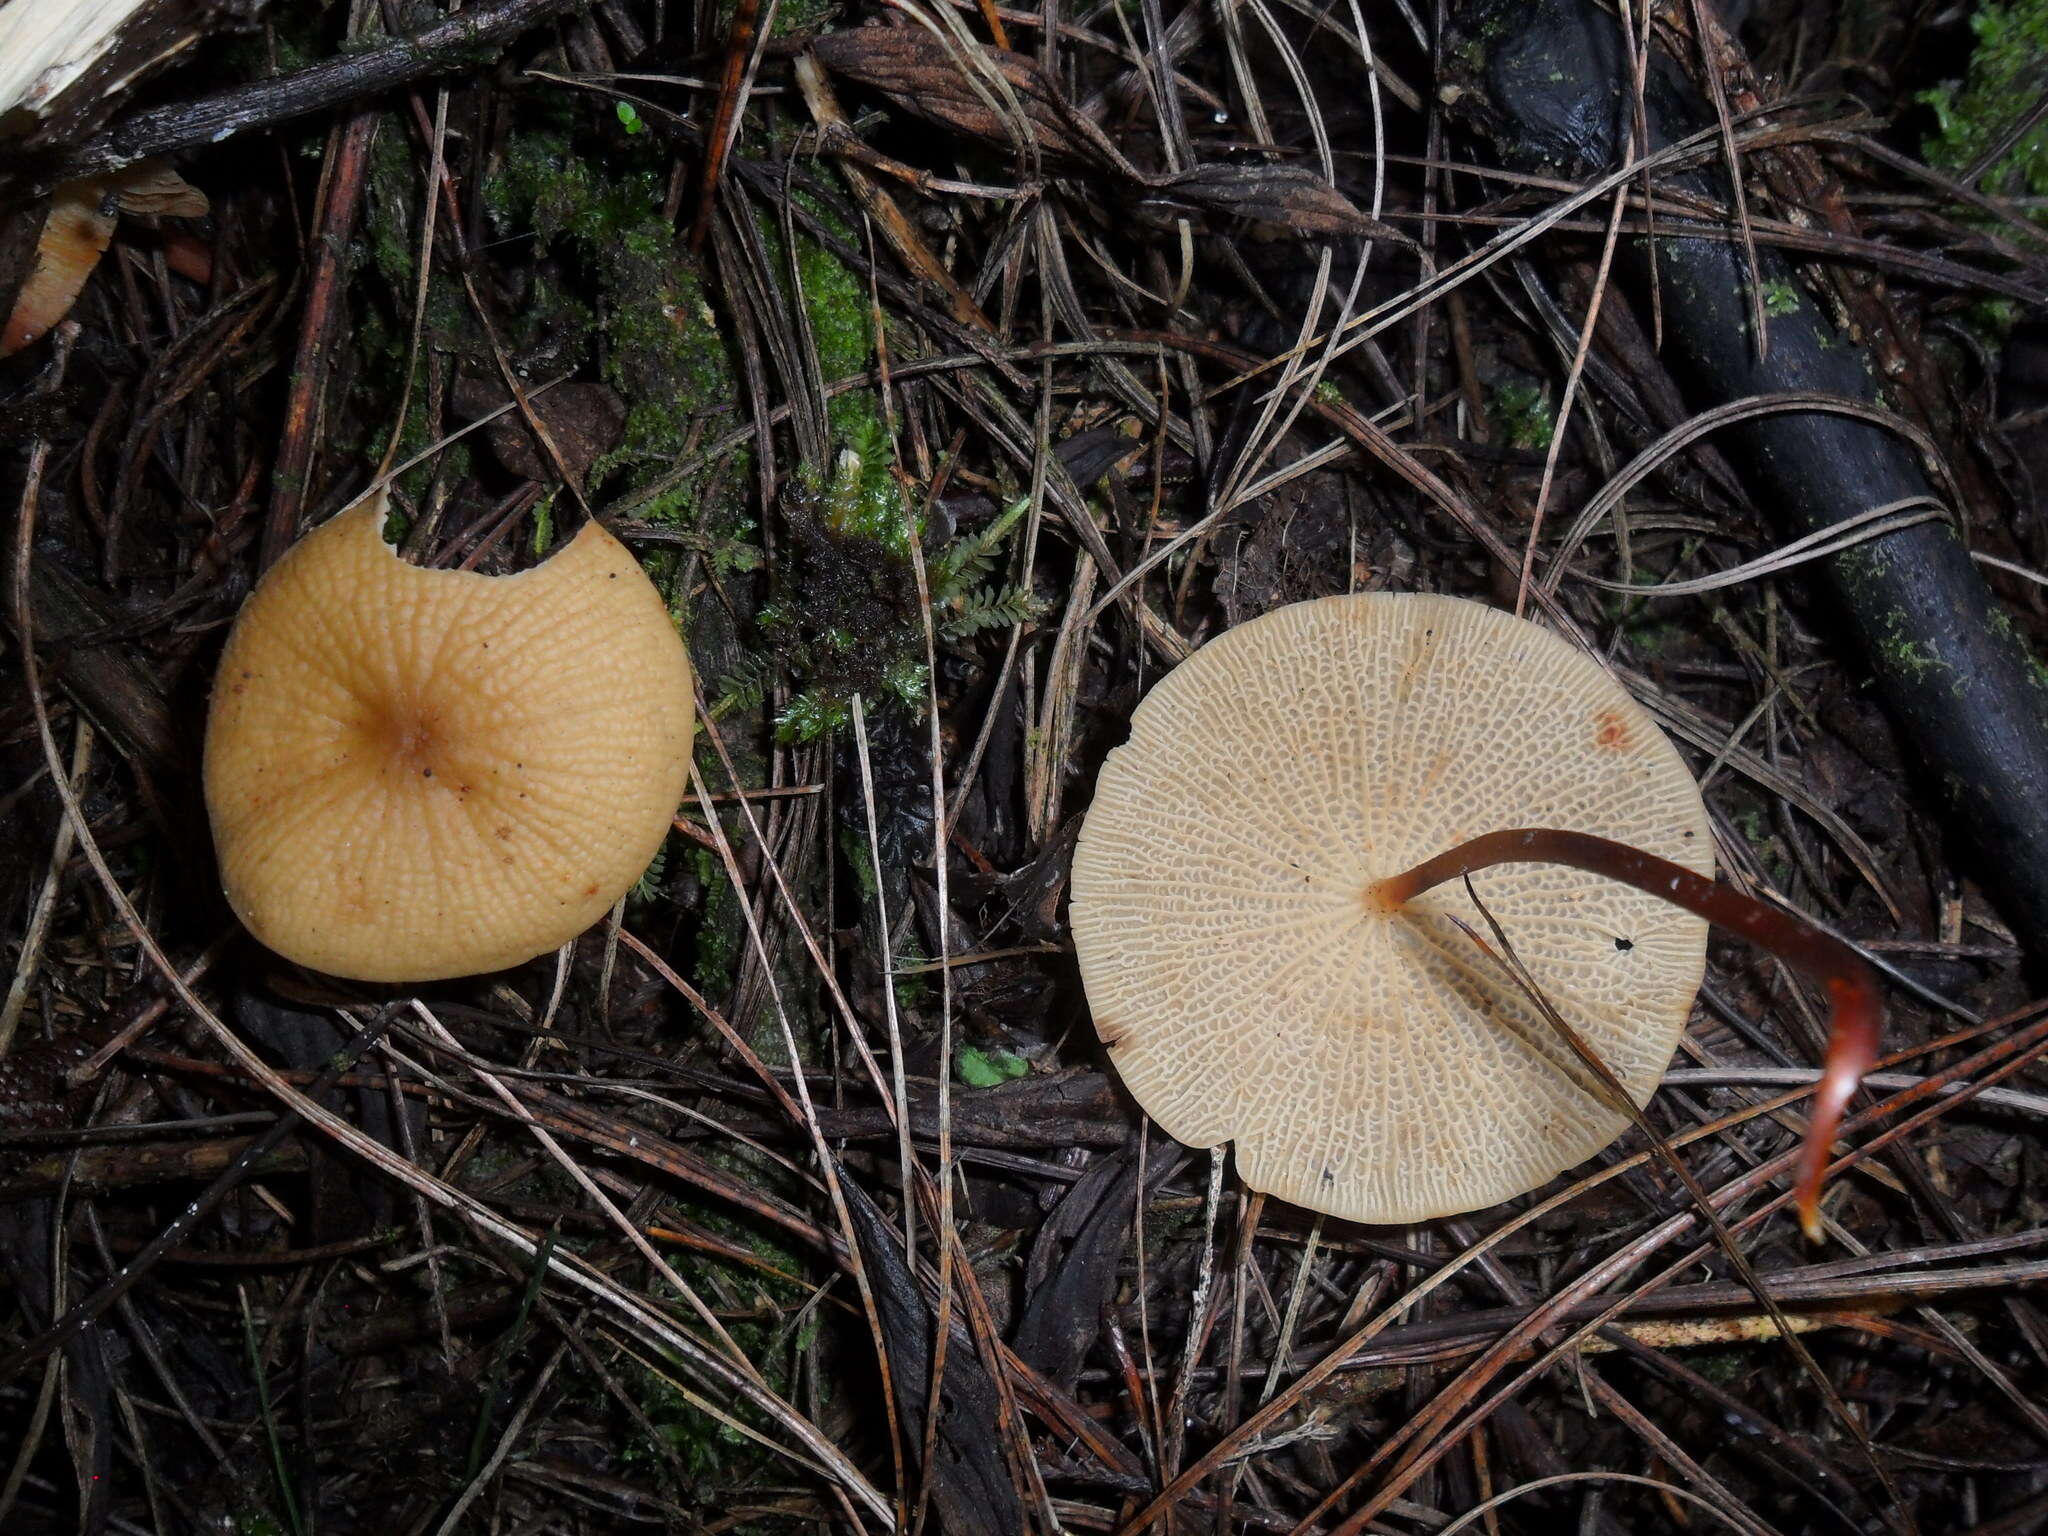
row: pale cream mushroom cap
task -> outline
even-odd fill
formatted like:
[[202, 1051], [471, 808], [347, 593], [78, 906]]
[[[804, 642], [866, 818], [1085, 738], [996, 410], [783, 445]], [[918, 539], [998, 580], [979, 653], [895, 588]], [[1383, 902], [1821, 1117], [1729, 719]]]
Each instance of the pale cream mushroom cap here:
[[[1219, 636], [1163, 679], [1134, 712], [1129, 741], [1109, 755], [1079, 839], [1072, 879], [1071, 925], [1096, 1029], [1136, 1101], [1176, 1139], [1199, 1148], [1231, 1140], [1246, 1185], [1329, 1215], [1381, 1224], [1484, 1208], [1532, 1189], [1611, 1142], [1628, 1123], [1586, 1090], [1587, 1072], [1450, 918], [1489, 930], [1457, 882], [1388, 914], [1361, 899], [1372, 884], [1485, 831], [1546, 826], [1605, 835], [1711, 876], [1714, 863], [1701, 795], [1680, 757], [1647, 715], [1600, 666], [1553, 633], [1471, 601], [1426, 595], [1366, 594], [1284, 607]], [[1668, 1065], [1703, 974], [1706, 923], [1614, 881], [1560, 866], [1519, 864], [1479, 872], [1473, 883], [1553, 1003], [1642, 1102]]]
[[661, 847], [686, 784], [694, 719], [691, 665], [659, 594], [624, 546], [593, 522], [538, 567], [504, 578], [406, 565], [381, 537], [387, 504], [381, 492], [347, 509], [298, 543], [259, 584], [239, 615], [220, 662], [207, 729], [204, 784], [225, 891], [249, 931], [280, 955], [331, 974], [373, 981], [418, 981], [479, 973], [520, 963], [566, 942], [604, 915]]

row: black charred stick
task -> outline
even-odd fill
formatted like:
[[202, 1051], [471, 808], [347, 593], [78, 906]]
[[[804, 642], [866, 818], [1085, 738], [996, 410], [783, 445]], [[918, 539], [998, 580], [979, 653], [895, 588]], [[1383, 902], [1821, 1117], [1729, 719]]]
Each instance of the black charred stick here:
[[410, 35], [390, 39], [357, 52], [341, 54], [275, 78], [245, 82], [227, 89], [135, 113], [67, 152], [32, 166], [9, 166], [9, 172], [27, 176], [35, 191], [45, 191], [59, 182], [130, 164], [143, 158], [220, 142], [241, 132], [262, 129], [436, 75], [474, 69], [490, 62], [502, 47], [521, 34], [562, 13], [586, 9], [590, 0], [503, 0], [498, 5], [474, 6]]
[[[1846, 633], [2004, 914], [2036, 956], [2048, 951], [2048, 683], [1949, 524], [1928, 521], [1855, 545], [1824, 562]], [[1586, 0], [1473, 0], [1459, 10], [1457, 57], [1472, 71], [1462, 100], [1509, 161], [1589, 173], [1618, 165], [1633, 114], [1627, 53], [1614, 17]], [[1777, 252], [1759, 246], [1754, 280], [1795, 305], [1770, 319], [1767, 356], [1751, 336], [1751, 274], [1741, 240], [1678, 233], [1669, 217], [1659, 217], [1655, 257], [1666, 355], [1698, 410], [1757, 395], [1815, 390], [1882, 407], [1886, 399], [1865, 351], [1834, 325]], [[1903, 437], [1855, 417], [1807, 410], [1751, 417], [1717, 434], [1758, 505], [1792, 536], [1826, 528], [1874, 507], [1935, 494], [1915, 450]], [[1669, 59], [1653, 49], [1645, 96], [1650, 152], [1712, 124], [1712, 113]], [[1648, 304], [1652, 271], [1645, 240], [1624, 240], [1615, 269], [1638, 303]], [[1727, 185], [1717, 164], [1663, 178], [1659, 187], [1727, 205]]]

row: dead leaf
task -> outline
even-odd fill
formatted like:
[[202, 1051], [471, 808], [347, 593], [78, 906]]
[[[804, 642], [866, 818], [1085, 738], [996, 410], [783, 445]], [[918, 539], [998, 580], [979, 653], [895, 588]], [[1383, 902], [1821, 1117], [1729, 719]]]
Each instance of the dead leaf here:
[[[615, 448], [624, 434], [626, 407], [616, 392], [603, 383], [563, 383], [530, 403], [553, 441], [568, 472], [580, 485], [593, 461]], [[483, 432], [491, 452], [508, 471], [523, 478], [545, 482], [556, 478], [555, 466], [543, 454], [519, 411], [499, 415]], [[502, 385], [459, 377], [454, 388], [454, 403], [459, 413], [474, 419], [503, 405], [507, 398]]]
[[1363, 237], [1386, 240], [1411, 247], [1416, 243], [1404, 232], [1366, 215], [1342, 193], [1307, 167], [1224, 163], [1207, 165], [1184, 174], [1156, 181], [1148, 205], [1179, 202], [1210, 213], [1263, 221], [1312, 237]]
[[965, 63], [966, 46], [955, 48], [920, 27], [863, 27], [826, 35], [812, 45], [819, 59], [834, 73], [882, 92], [908, 112], [996, 145], [1013, 146], [1012, 118], [990, 104], [1003, 102], [1003, 92], [989, 79], [971, 80], [968, 68], [983, 69], [1007, 83], [1040, 154], [1076, 162], [1129, 180], [1143, 179], [1098, 127], [1070, 104], [1027, 56], [986, 46], [974, 49], [978, 65]]
[[[943, 1383], [938, 1395], [936, 1436], [929, 1467], [931, 1504], [939, 1517], [935, 1527], [958, 1536], [1006, 1536], [1025, 1529], [1023, 1509], [1002, 1453], [997, 1387], [970, 1343], [949, 1339]], [[935, 1318], [906, 1263], [896, 1231], [856, 1181], [842, 1167], [839, 1180], [873, 1294], [899, 1410], [912, 1452], [923, 1444], [927, 1412], [933, 1411], [929, 1393]]]

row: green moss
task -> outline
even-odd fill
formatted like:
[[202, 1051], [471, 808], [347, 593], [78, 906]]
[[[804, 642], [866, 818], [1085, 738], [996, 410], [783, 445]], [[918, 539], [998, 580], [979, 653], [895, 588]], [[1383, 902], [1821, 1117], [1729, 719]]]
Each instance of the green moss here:
[[[411, 531], [411, 521], [402, 508], [406, 504], [416, 504], [424, 496], [437, 469], [449, 482], [459, 481], [471, 473], [473, 465], [472, 439], [458, 438], [432, 458], [416, 465], [394, 480], [395, 498], [383, 532], [388, 543], [401, 544]], [[372, 350], [379, 331], [374, 325], [366, 325], [357, 338], [364, 345], [366, 389], [376, 391], [381, 398], [394, 402], [402, 390], [405, 352], [402, 346], [388, 351]], [[414, 408], [406, 413], [393, 462], [401, 465], [418, 456], [438, 437], [427, 414], [417, 407], [417, 394]], [[371, 460], [382, 459], [384, 440], [363, 438], [350, 445]]]
[[[1652, 597], [1616, 592], [1602, 598], [1602, 608], [1608, 619], [1623, 631], [1630, 646], [1642, 657], [1655, 657], [1686, 640], [1687, 629], [1653, 607]], [[1667, 581], [1675, 570], [1681, 570], [1692, 560], [1702, 540], [1691, 538], [1684, 540], [1674, 555], [1651, 566], [1636, 566], [1629, 577], [1635, 586], [1653, 589]]]
[[643, 242], [621, 246], [609, 264], [605, 377], [629, 404], [622, 444], [593, 474], [623, 465], [670, 464], [685, 452], [691, 416], [698, 411], [731, 403], [736, 390], [723, 338], [697, 278], [672, 251], [649, 251]]
[[839, 834], [839, 849], [841, 860], [854, 879], [863, 911], [873, 902], [878, 888], [876, 883], [870, 842], [865, 833], [850, 827], [842, 827]]
[[262, 30], [230, 34], [226, 28], [219, 29], [210, 44], [215, 50], [210, 65], [217, 79], [242, 81], [267, 80], [291, 73], [326, 58], [332, 53], [330, 13], [321, 7], [281, 6], [265, 16]]
[[1774, 318], [1786, 316], [1797, 312], [1800, 306], [1798, 288], [1788, 280], [1773, 280], [1765, 282], [1762, 289], [1763, 305], [1766, 315]]
[[[877, 460], [846, 449], [828, 486], [794, 485], [783, 497], [782, 511], [790, 539], [784, 547], [782, 592], [757, 615], [769, 648], [799, 690], [776, 720], [782, 740], [810, 741], [847, 723], [852, 696], [921, 713], [930, 684], [926, 660], [926, 618], [918, 612], [918, 596], [900, 487], [886, 468], [888, 451], [877, 430], [867, 446]], [[1031, 620], [1041, 606], [1027, 585], [986, 580], [1029, 504], [1020, 499], [983, 529], [958, 539], [928, 557], [926, 572], [932, 634], [940, 642], [958, 647], [980, 633]], [[737, 674], [721, 688], [727, 698], [758, 688], [762, 676]]]
[[[1964, 169], [1993, 147], [2038, 97], [2043, 86], [2042, 65], [2048, 58], [2048, 0], [2013, 0], [2009, 5], [1985, 0], [1970, 19], [1977, 41], [1964, 80], [1946, 82], [1918, 97], [1937, 114], [1937, 130], [1922, 146], [1930, 162], [1949, 170]], [[2048, 196], [2048, 122], [2030, 129], [1988, 172], [1981, 185], [1995, 193]]]
[[1488, 414], [1502, 429], [1513, 446], [1525, 449], [1543, 449], [1548, 447], [1555, 428], [1555, 415], [1547, 390], [1536, 384], [1506, 383], [1493, 390]]
[[[486, 181], [485, 202], [495, 229], [505, 238], [529, 233], [546, 253], [577, 263], [598, 298], [597, 311], [578, 326], [553, 291], [537, 277], [534, 307], [553, 316], [559, 334], [601, 333], [602, 374], [627, 404], [622, 444], [592, 467], [593, 483], [619, 470], [667, 468], [685, 452], [694, 415], [729, 406], [737, 391], [726, 343], [689, 255], [661, 211], [666, 187], [660, 153], [636, 135], [585, 154], [563, 124], [546, 124], [512, 136], [498, 170]], [[696, 508], [679, 492], [662, 511], [675, 519]]]
[[1969, 303], [1963, 312], [1966, 324], [1994, 347], [2002, 347], [2009, 337], [2022, 312], [2021, 307], [2016, 301], [2002, 298], [1982, 298]]
[[[866, 288], [860, 279], [819, 242], [799, 234], [796, 244], [796, 268], [823, 378], [828, 382], [866, 372], [874, 362], [874, 314]], [[873, 438], [884, 441], [875, 394], [859, 389], [834, 397], [826, 406], [834, 440], [857, 449]], [[803, 207], [841, 238], [850, 235], [821, 203], [799, 194]]]
[[503, 236], [533, 233], [544, 250], [566, 240], [589, 254], [612, 242], [637, 236], [650, 219], [658, 226], [663, 187], [657, 164], [632, 147], [613, 164], [606, 156], [585, 153], [571, 134], [567, 115], [559, 111], [543, 114], [541, 121], [510, 136], [496, 171], [485, 180], [484, 199], [488, 216]]
[[1746, 804], [1735, 813], [1733, 821], [1744, 840], [1756, 853], [1767, 875], [1774, 884], [1782, 884], [1792, 876], [1793, 869], [1782, 841], [1768, 826], [1764, 811], [1753, 804]]
[[1923, 683], [1936, 673], [1953, 670], [1931, 640], [1909, 640], [1895, 632], [1882, 641], [1880, 649], [1885, 664], [1894, 672], [1903, 675], [1915, 683]]
[[694, 850], [698, 878], [704, 890], [696, 946], [694, 977], [698, 989], [708, 997], [720, 997], [730, 990], [741, 951], [743, 917], [733, 888], [722, 868], [707, 850]]
[[1755, 1354], [1738, 1349], [1701, 1350], [1687, 1362], [1699, 1374], [1715, 1384], [1726, 1387], [1737, 1386], [1755, 1369]]
[[909, 527], [902, 491], [893, 472], [894, 456], [878, 422], [865, 420], [841, 451], [821, 505], [824, 523], [833, 533], [874, 542], [907, 563], [910, 554]]
[[[907, 1017], [916, 1015], [927, 1006], [936, 1005], [932, 974], [920, 973], [896, 976], [893, 984], [899, 1010]], [[914, 967], [929, 960], [916, 940], [913, 934], [896, 954], [893, 962], [898, 969]]]
[[2048, 692], [2048, 668], [2036, 654], [2004, 608], [1993, 608], [1989, 623], [1992, 630], [2018, 651], [2026, 664], [2031, 682], [2038, 689]]
[[1883, 540], [1867, 540], [1842, 551], [1832, 558], [1833, 570], [1846, 591], [1853, 595], [1866, 590], [1872, 582], [1884, 579], [1890, 570], [1892, 556]]
[[[689, 1252], [672, 1252], [669, 1260], [700, 1297], [724, 1314], [726, 1331], [773, 1392], [787, 1397], [792, 1385], [791, 1361], [813, 1347], [819, 1330], [818, 1309], [803, 1307], [809, 1295], [806, 1266], [798, 1254], [715, 1207], [684, 1201], [679, 1212], [691, 1225], [746, 1248], [763, 1268]], [[679, 1387], [695, 1375], [662, 1350], [674, 1372], [629, 1362], [622, 1377], [663, 1447], [647, 1444], [644, 1434], [620, 1444], [620, 1459], [629, 1466], [674, 1460], [692, 1479], [717, 1479], [725, 1488], [776, 1468], [775, 1454], [728, 1423], [691, 1403]], [[766, 1417], [738, 1393], [724, 1398], [699, 1383], [692, 1388], [734, 1420], [760, 1430], [769, 1427]], [[746, 1184], [760, 1183], [764, 1169], [724, 1151], [711, 1151], [707, 1160], [730, 1169]], [[658, 1281], [652, 1290], [679, 1315], [687, 1311], [670, 1285]]]
[[365, 243], [372, 265], [394, 294], [410, 294], [415, 286], [416, 209], [417, 175], [408, 138], [399, 132], [380, 132], [373, 139], [367, 175], [364, 225]]
[[[775, 38], [808, 37], [824, 30], [825, 26], [839, 13], [840, 7], [836, 0], [779, 0], [769, 35]], [[733, 0], [720, 0], [717, 11], [719, 32], [722, 37], [729, 31], [732, 17], [736, 7]]]

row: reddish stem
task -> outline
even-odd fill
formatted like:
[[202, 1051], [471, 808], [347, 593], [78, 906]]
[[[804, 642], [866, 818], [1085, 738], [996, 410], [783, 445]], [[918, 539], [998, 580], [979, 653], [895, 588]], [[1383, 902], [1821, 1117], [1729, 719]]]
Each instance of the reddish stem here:
[[733, 10], [714, 117], [704, 142], [705, 150], [700, 176], [698, 203], [687, 242], [691, 254], [700, 253], [715, 215], [717, 194], [745, 106], [752, 68], [756, 63], [756, 49], [762, 0], [739, 0]]
[[1849, 1100], [1878, 1055], [1882, 1028], [1882, 1004], [1873, 970], [1851, 947], [1796, 915], [1771, 906], [1630, 845], [1583, 833], [1540, 828], [1498, 831], [1472, 839], [1376, 885], [1367, 895], [1371, 903], [1391, 910], [1447, 881], [1504, 863], [1561, 864], [1624, 883], [1731, 930], [1827, 988], [1830, 1004], [1830, 1040], [1798, 1166], [1796, 1196], [1800, 1225], [1810, 1239], [1819, 1238], [1818, 1201], [1829, 1150]]

